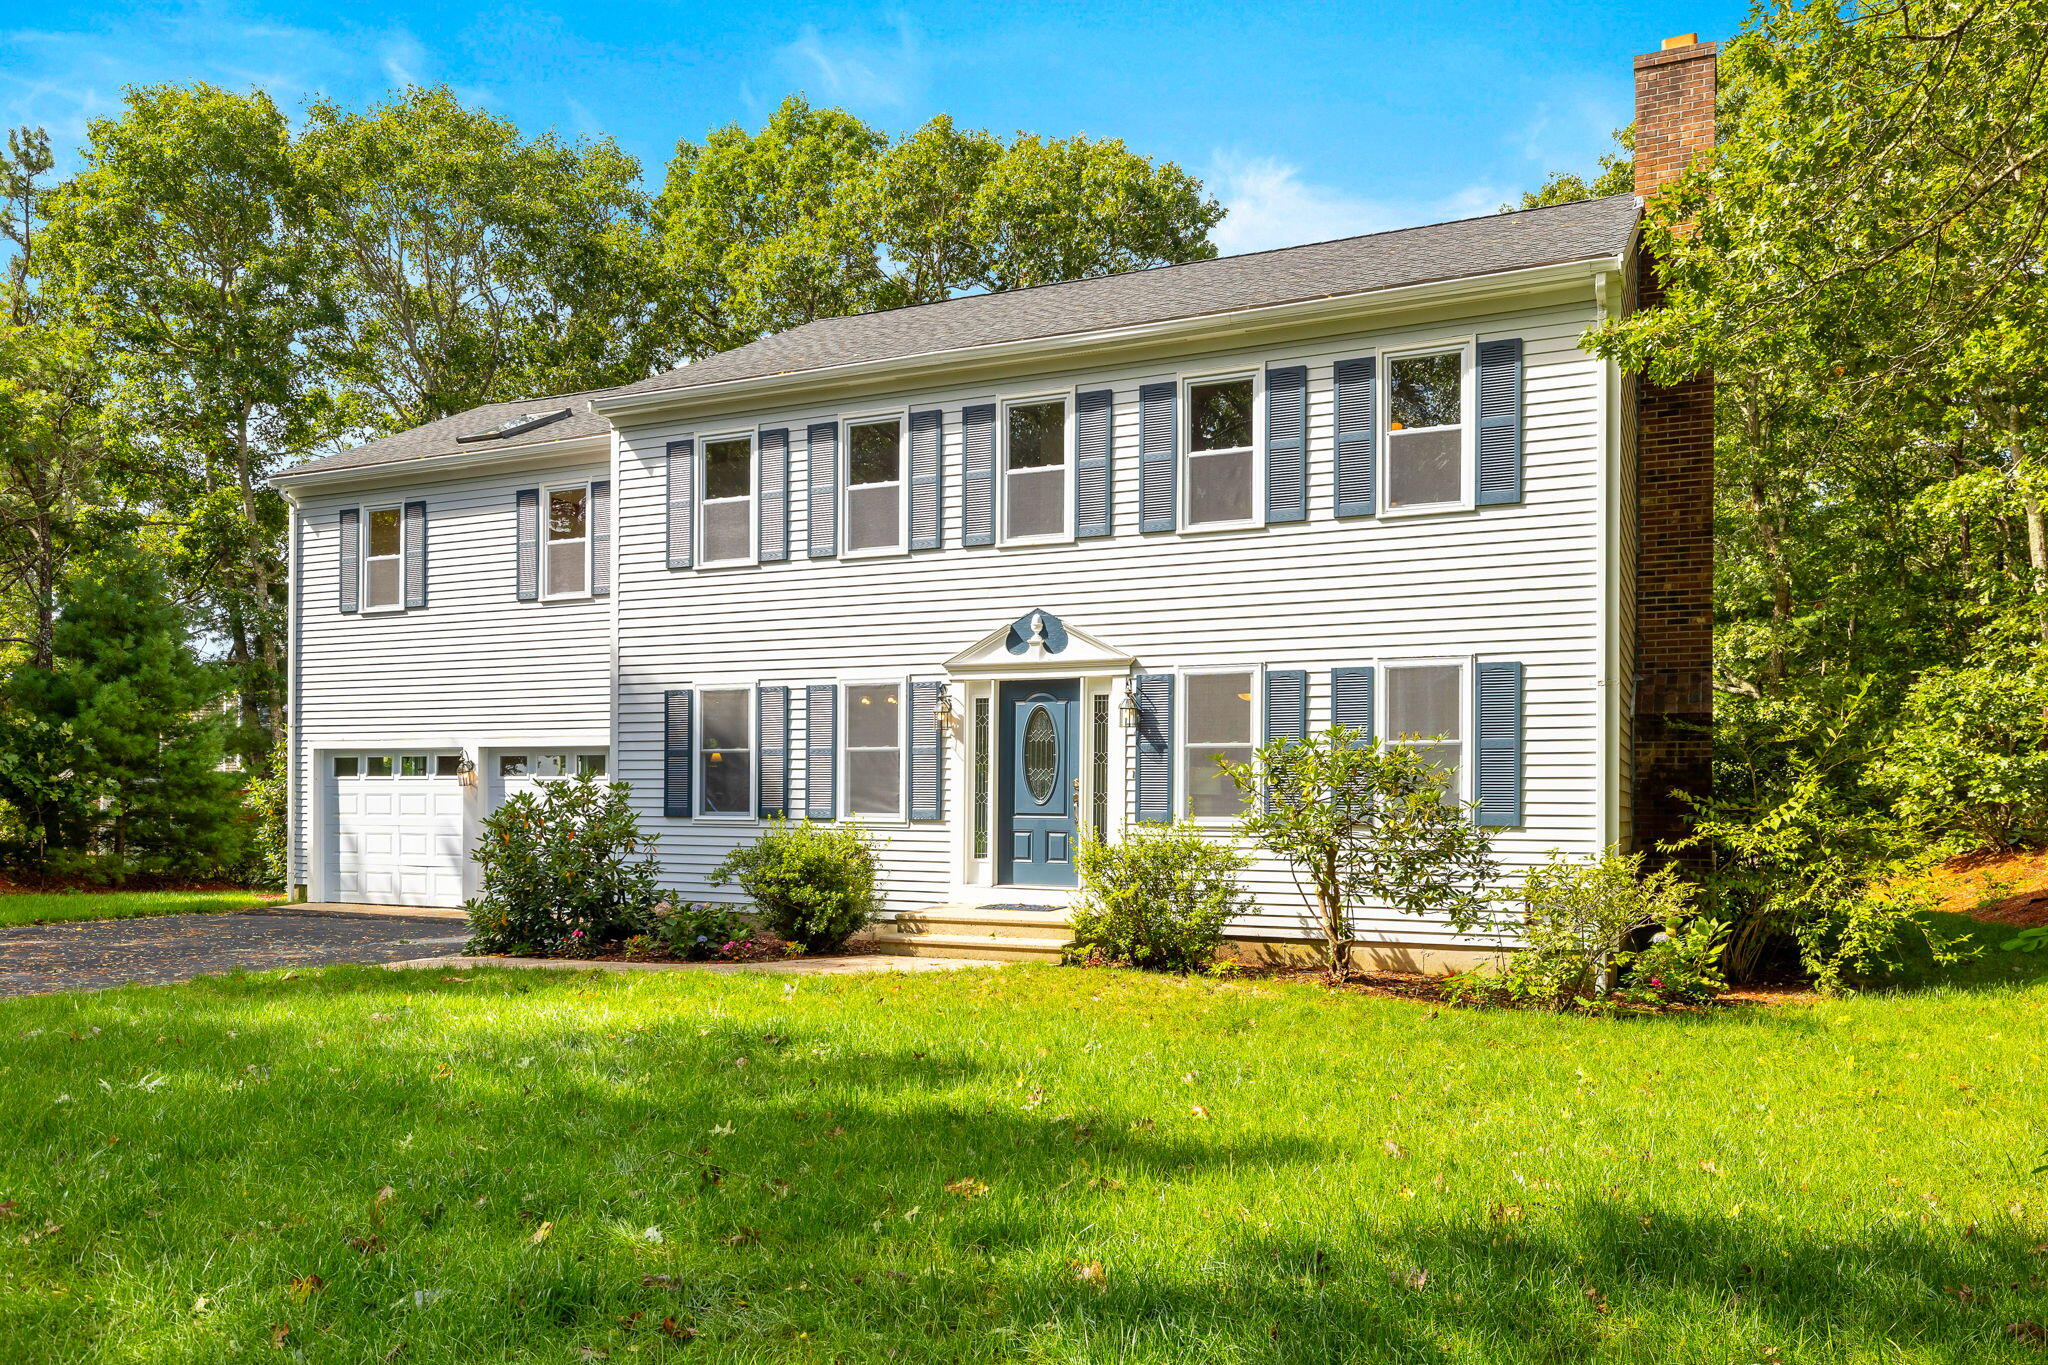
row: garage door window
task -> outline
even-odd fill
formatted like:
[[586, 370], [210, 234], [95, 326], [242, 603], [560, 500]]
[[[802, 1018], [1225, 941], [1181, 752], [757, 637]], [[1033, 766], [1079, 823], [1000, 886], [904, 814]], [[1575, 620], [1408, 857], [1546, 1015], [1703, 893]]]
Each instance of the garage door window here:
[[366, 775], [372, 777], [390, 777], [393, 772], [393, 758], [388, 755], [373, 755], [366, 758]]
[[577, 771], [579, 775], [587, 775], [601, 777], [607, 773], [606, 755], [593, 753], [586, 753], [577, 755]]
[[442, 754], [435, 757], [435, 776], [440, 777], [455, 777], [461, 775], [461, 756], [457, 754]]
[[333, 761], [333, 769], [335, 777], [354, 777], [358, 775], [359, 767], [359, 759], [353, 755], [336, 756]]

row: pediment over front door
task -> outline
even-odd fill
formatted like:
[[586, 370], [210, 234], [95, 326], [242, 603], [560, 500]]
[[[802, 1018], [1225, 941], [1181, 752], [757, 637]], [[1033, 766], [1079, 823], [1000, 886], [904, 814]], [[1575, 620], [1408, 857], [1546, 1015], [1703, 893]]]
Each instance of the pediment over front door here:
[[1067, 623], [1049, 611], [1035, 609], [987, 635], [946, 662], [947, 672], [957, 678], [1054, 675], [1061, 676], [1126, 675], [1136, 662], [1134, 657]]

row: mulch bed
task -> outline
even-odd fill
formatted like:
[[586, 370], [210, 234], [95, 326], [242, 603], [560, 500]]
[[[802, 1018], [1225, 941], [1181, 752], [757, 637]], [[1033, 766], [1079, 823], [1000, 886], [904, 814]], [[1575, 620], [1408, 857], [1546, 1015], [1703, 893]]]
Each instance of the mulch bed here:
[[[1320, 967], [1272, 967], [1245, 970], [1241, 979], [1275, 980], [1318, 985], [1334, 990], [1455, 1008], [1472, 1008], [1447, 999], [1443, 977], [1424, 974], [1378, 971], [1356, 972], [1341, 986], [1330, 985]], [[1705, 1006], [1673, 1005], [1661, 1011], [1635, 1011], [1685, 1014], [1721, 1007], [1813, 1003], [1820, 997], [1802, 982], [1787, 981], [1754, 983], [1729, 989]]]
[[[690, 957], [659, 948], [628, 953], [622, 941], [558, 951], [538, 950], [520, 955], [566, 961], [658, 963], [685, 963], [690, 962], [735, 963], [779, 961], [806, 956], [800, 950], [792, 951], [794, 946], [770, 937], [758, 937], [740, 945], [733, 953], [699, 957]], [[872, 939], [856, 939], [824, 956], [839, 957], [876, 955], [880, 948]]]

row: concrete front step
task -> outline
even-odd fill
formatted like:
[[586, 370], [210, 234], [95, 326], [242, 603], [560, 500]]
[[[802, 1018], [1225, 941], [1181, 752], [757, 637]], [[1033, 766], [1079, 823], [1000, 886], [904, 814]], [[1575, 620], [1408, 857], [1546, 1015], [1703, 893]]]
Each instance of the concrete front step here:
[[893, 922], [894, 932], [916, 934], [963, 934], [969, 936], [1067, 941], [1068, 925], [1064, 912], [1055, 908], [1034, 909], [956, 904], [930, 907], [896, 913]]

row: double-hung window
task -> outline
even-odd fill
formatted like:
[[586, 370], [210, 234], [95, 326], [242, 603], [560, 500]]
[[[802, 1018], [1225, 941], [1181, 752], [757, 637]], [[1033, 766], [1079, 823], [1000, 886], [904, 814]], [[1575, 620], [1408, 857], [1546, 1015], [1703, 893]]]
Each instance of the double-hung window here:
[[1062, 399], [1011, 403], [1006, 412], [1003, 494], [1005, 540], [1025, 540], [1063, 537], [1069, 529], [1068, 494], [1067, 403]]
[[1463, 732], [1464, 668], [1456, 663], [1389, 664], [1385, 669], [1386, 695], [1385, 731], [1389, 743], [1411, 747], [1445, 777], [1445, 800], [1462, 801], [1464, 758]]
[[699, 691], [699, 735], [700, 811], [706, 816], [747, 817], [754, 816], [752, 687], [708, 688]]
[[902, 777], [902, 685], [886, 684], [847, 684], [844, 689], [845, 708], [846, 810], [852, 816], [900, 818]]
[[1193, 527], [1247, 524], [1255, 519], [1258, 467], [1254, 444], [1255, 381], [1249, 377], [1191, 381], [1186, 390], [1188, 422], [1186, 497], [1186, 526]]
[[402, 606], [403, 578], [402, 566], [404, 533], [402, 508], [398, 506], [366, 508], [367, 544], [363, 564], [362, 600], [366, 610], [397, 610]]
[[702, 512], [703, 564], [708, 566], [754, 562], [754, 456], [752, 436], [709, 439], [703, 445], [703, 489]]
[[847, 469], [845, 503], [846, 547], [849, 554], [871, 554], [904, 550], [905, 494], [903, 438], [903, 423], [899, 417], [849, 423], [847, 431]]
[[1246, 797], [1220, 766], [1223, 762], [1244, 763], [1251, 761], [1255, 744], [1255, 673], [1247, 670], [1188, 674], [1185, 678], [1184, 763], [1187, 813], [1194, 818], [1229, 818], [1242, 813]]
[[544, 595], [549, 598], [582, 595], [589, 590], [589, 498], [587, 485], [576, 485], [545, 490], [544, 557]]
[[1469, 357], [1466, 347], [1419, 354], [1395, 355], [1388, 358], [1386, 465], [1387, 505], [1392, 510], [1463, 506], [1467, 502]]

